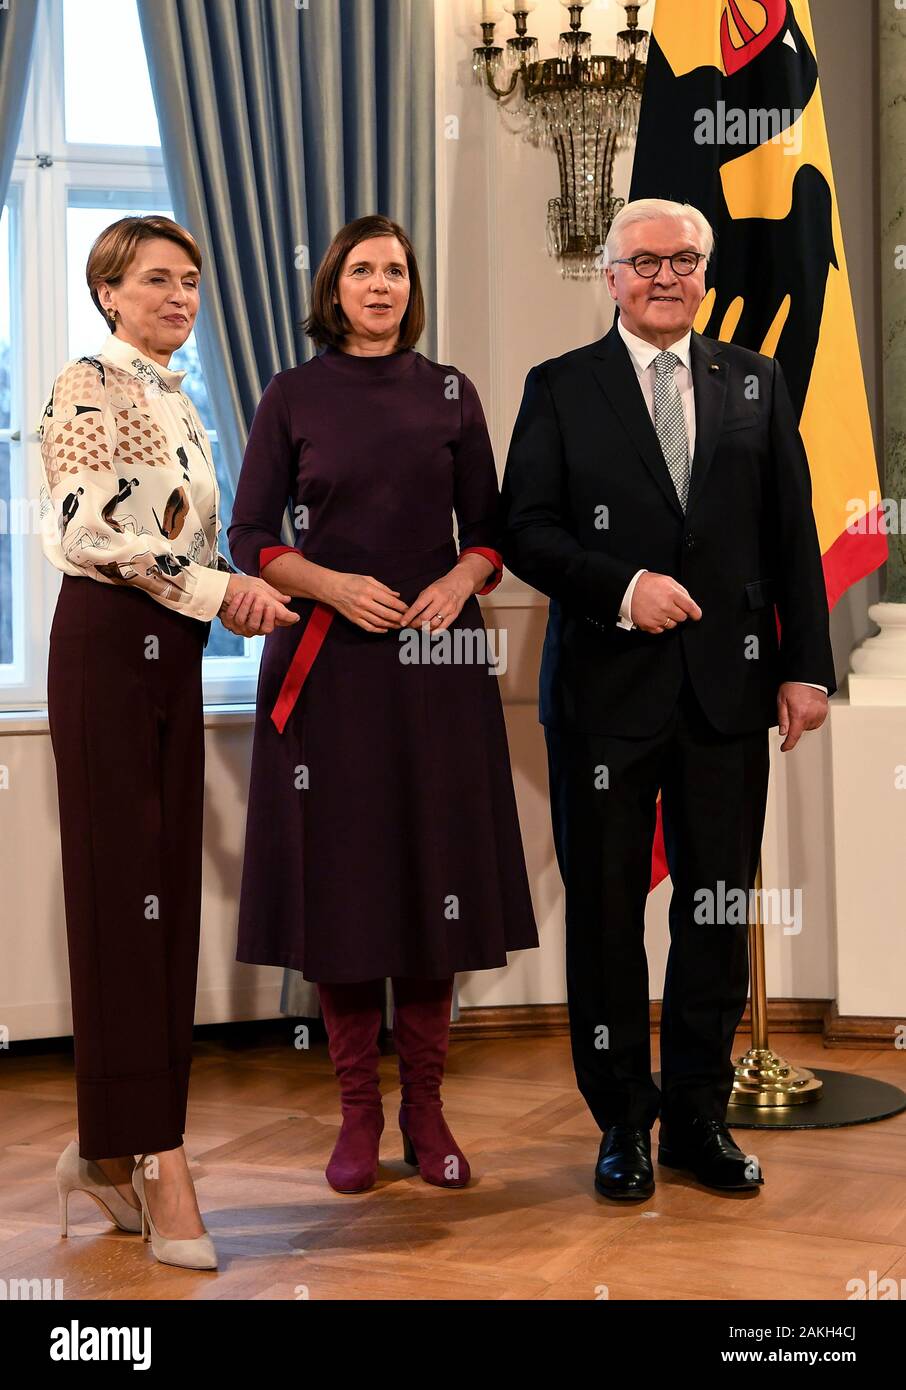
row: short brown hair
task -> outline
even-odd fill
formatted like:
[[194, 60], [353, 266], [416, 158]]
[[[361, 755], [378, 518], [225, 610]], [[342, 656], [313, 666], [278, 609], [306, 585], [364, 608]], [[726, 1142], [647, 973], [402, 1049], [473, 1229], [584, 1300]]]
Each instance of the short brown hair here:
[[398, 338], [398, 348], [412, 348], [421, 336], [425, 325], [425, 305], [415, 252], [409, 237], [401, 226], [384, 215], [373, 214], [350, 221], [336, 234], [317, 271], [313, 283], [311, 312], [302, 324], [303, 330], [320, 346], [339, 347], [350, 330], [350, 325], [339, 304], [334, 302], [340, 273], [346, 258], [356, 245], [373, 237], [396, 237], [405, 250], [410, 284], [409, 300], [401, 321]]
[[187, 230], [166, 216], [155, 214], [125, 217], [105, 228], [96, 239], [89, 254], [86, 269], [86, 278], [92, 299], [111, 331], [115, 332], [115, 320], [111, 320], [101, 305], [97, 286], [103, 282], [113, 285], [119, 283], [134, 258], [140, 243], [162, 237], [172, 241], [182, 248], [201, 274], [202, 267], [202, 253], [196, 241]]

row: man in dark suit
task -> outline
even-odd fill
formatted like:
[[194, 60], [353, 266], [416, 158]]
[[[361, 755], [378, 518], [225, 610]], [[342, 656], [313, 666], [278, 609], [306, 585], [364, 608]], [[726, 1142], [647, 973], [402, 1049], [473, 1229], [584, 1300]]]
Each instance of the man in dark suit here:
[[[646, 199], [626, 206], [613, 222], [605, 250], [607, 282], [620, 317], [606, 337], [531, 369], [512, 437], [503, 486], [504, 560], [515, 574], [551, 598], [541, 671], [540, 716], [547, 738], [555, 843], [566, 892], [567, 976], [572, 1052], [579, 1087], [603, 1134], [595, 1174], [597, 1191], [617, 1199], [642, 1200], [654, 1191], [649, 1131], [660, 1112], [659, 1163], [690, 1170], [701, 1182], [723, 1189], [755, 1188], [764, 1178], [734, 1143], [724, 1120], [733, 1081], [732, 1048], [748, 989], [747, 926], [726, 904], [749, 898], [760, 854], [769, 771], [768, 729], [779, 724], [785, 752], [823, 723], [835, 684], [825, 589], [806, 456], [782, 373], [775, 359], [692, 332], [714, 238], [705, 217], [690, 206]], [[661, 1089], [652, 1081], [644, 924], [658, 792], [671, 880], [670, 939], [661, 1024]]]

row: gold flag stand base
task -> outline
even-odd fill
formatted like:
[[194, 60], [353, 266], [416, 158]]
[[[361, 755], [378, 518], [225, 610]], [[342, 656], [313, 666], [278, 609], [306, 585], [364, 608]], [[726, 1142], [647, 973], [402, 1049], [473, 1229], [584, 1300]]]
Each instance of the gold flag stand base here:
[[819, 1097], [823, 1089], [823, 1081], [806, 1068], [797, 1068], [770, 1049], [768, 1038], [763, 922], [761, 917], [762, 873], [760, 858], [755, 878], [754, 913], [750, 913], [749, 929], [749, 955], [750, 959], [752, 1044], [748, 1051], [736, 1061], [734, 1082], [728, 1108], [731, 1117], [734, 1106], [774, 1108], [797, 1105], [813, 1101]]
[[735, 1062], [735, 1077], [730, 1104], [771, 1107], [795, 1105], [814, 1100], [824, 1087], [822, 1081], [806, 1068], [796, 1068], [769, 1048], [752, 1048]]

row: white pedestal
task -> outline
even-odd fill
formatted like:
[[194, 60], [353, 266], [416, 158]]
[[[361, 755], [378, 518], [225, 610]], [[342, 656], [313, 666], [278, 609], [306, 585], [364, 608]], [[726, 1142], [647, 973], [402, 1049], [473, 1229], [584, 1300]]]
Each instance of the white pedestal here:
[[903, 871], [906, 860], [906, 707], [861, 707], [837, 695], [830, 701], [833, 805], [833, 842], [837, 949], [837, 1003], [841, 1015], [890, 1017], [892, 1021], [906, 1021], [906, 900]]
[[851, 656], [851, 673], [849, 679], [849, 700], [851, 705], [889, 706], [906, 707], [906, 603], [877, 603], [869, 607], [868, 616], [882, 628], [878, 634], [867, 639]]

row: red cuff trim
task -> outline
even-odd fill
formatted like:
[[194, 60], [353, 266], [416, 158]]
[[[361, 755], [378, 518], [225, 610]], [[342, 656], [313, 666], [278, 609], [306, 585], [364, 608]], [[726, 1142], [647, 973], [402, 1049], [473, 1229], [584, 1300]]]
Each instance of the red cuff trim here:
[[258, 574], [260, 575], [262, 569], [281, 555], [287, 553], [297, 553], [295, 547], [283, 545], [277, 545], [262, 548], [259, 553], [258, 562]]
[[495, 566], [495, 571], [490, 577], [484, 587], [478, 590], [478, 594], [484, 595], [492, 591], [501, 582], [503, 575], [503, 562], [501, 554], [494, 549], [478, 546], [470, 546], [461, 551], [457, 563], [467, 554], [478, 554], [482, 556]]

